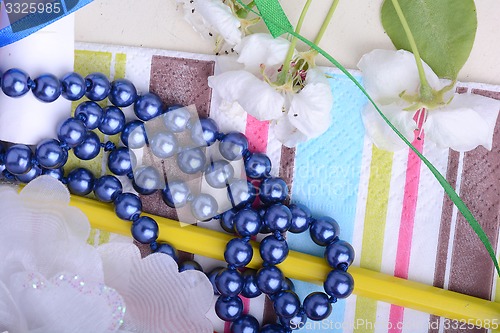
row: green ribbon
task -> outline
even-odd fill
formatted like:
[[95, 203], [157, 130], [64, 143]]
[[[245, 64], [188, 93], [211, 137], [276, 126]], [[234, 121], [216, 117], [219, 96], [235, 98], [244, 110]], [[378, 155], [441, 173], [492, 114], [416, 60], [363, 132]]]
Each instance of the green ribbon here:
[[[500, 267], [496, 257], [495, 252], [486, 234], [483, 229], [467, 206], [453, 188], [430, 161], [415, 148], [398, 130], [383, 113], [372, 98], [360, 83], [335, 59], [317, 45], [299, 34], [295, 33], [278, 1], [279, 0], [255, 0], [259, 11], [263, 8], [264, 12], [257, 13], [247, 6], [240, 0], [235, 0], [243, 6], [263, 19], [272, 35], [276, 37], [272, 32], [283, 31], [297, 38], [322, 55], [348, 77], [362, 92], [367, 98], [387, 124], [399, 137], [422, 161], [428, 168], [441, 185], [446, 193], [465, 218], [484, 245], [494, 264], [498, 274], [500, 277]], [[282, 11], [270, 11], [269, 8], [275, 8], [278, 6]], [[282, 23], [288, 21], [288, 25]]]
[[[293, 27], [290, 22], [283, 9], [278, 1], [260, 0], [253, 0], [261, 15], [258, 14], [264, 21], [267, 27], [271, 34], [274, 38], [278, 37], [287, 32], [293, 31]], [[242, 3], [238, 0], [238, 2]]]

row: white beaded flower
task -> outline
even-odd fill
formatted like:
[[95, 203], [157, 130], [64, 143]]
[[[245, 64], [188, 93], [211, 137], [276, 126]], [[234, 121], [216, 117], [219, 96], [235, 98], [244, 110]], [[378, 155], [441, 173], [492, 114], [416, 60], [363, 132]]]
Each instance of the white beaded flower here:
[[0, 252], [2, 256], [0, 263], [0, 331], [37, 333], [44, 332], [58, 333], [71, 332], [139, 332], [143, 333], [170, 332], [213, 332], [211, 323], [205, 316], [213, 297], [212, 286], [203, 273], [192, 271], [178, 273], [175, 261], [167, 255], [157, 253], [142, 259], [136, 246], [128, 242], [111, 243], [95, 248], [86, 243], [90, 230], [88, 219], [79, 209], [69, 206], [69, 192], [60, 182], [49, 176], [41, 176], [30, 183], [18, 194], [16, 188], [6, 185], [0, 185]]

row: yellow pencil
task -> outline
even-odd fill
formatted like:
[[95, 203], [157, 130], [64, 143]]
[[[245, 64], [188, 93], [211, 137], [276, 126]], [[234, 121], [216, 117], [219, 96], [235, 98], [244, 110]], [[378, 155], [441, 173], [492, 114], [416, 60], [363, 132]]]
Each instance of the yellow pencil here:
[[[358, 295], [452, 319], [487, 328], [497, 329], [500, 324], [500, 304], [418, 283], [357, 267], [350, 267], [349, 270], [355, 281], [354, 293]], [[153, 215], [145, 214], [154, 218], [160, 226], [159, 241], [167, 241], [180, 250], [224, 261], [223, 255], [226, 243], [235, 236], [184, 224], [168, 219]], [[286, 276], [304, 281], [321, 284], [330, 270], [324, 259], [290, 250], [288, 257], [279, 267]], [[86, 213], [93, 227], [115, 233], [126, 235], [130, 235], [130, 222], [123, 221], [116, 217], [112, 205], [105, 204], [86, 198], [71, 196], [71, 205], [78, 207]], [[256, 254], [248, 266], [254, 268], [259, 268], [262, 263], [261, 257]], [[258, 243], [252, 242], [254, 253], [258, 253]]]

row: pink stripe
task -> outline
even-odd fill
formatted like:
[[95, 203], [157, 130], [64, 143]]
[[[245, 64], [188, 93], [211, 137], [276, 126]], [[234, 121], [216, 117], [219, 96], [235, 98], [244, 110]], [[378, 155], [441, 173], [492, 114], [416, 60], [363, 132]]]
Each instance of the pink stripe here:
[[[409, 267], [414, 223], [418, 194], [418, 190], [420, 175], [421, 161], [415, 153], [410, 149], [408, 154], [408, 158], [403, 203], [396, 258], [396, 262], [394, 271], [394, 275], [398, 277], [407, 279]], [[404, 313], [404, 308], [399, 306], [391, 305], [389, 319], [390, 323], [388, 333], [401, 333]], [[422, 109], [417, 112], [414, 118], [417, 124], [418, 129], [414, 130], [415, 138], [412, 143], [420, 153], [423, 151], [424, 135], [422, 127], [426, 116], [426, 110]]]
[[[268, 122], [262, 122], [250, 115], [248, 115], [246, 124], [245, 135], [249, 142], [249, 150], [252, 152], [266, 152], [267, 148], [268, 132], [269, 127]], [[240, 296], [243, 302], [243, 314], [248, 314], [250, 310], [250, 299]], [[230, 329], [231, 323], [227, 322], [224, 325], [224, 333], [230, 333]]]
[[247, 121], [246, 125], [245, 134], [248, 139], [249, 143], [249, 150], [252, 152], [266, 152], [267, 149], [268, 133], [269, 126], [267, 121], [262, 122], [250, 115], [247, 116]]

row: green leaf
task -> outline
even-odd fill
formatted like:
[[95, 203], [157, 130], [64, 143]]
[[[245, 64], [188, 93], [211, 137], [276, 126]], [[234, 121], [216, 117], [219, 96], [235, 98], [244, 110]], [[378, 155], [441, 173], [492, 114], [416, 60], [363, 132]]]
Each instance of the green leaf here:
[[[398, 0], [410, 28], [413, 34], [422, 59], [430, 66], [439, 77], [446, 78], [453, 80], [457, 78], [458, 73], [468, 58], [474, 42], [477, 26], [476, 10], [474, 0]], [[383, 26], [396, 48], [411, 51], [409, 43], [391, 0], [384, 0], [381, 11], [381, 18]]]

